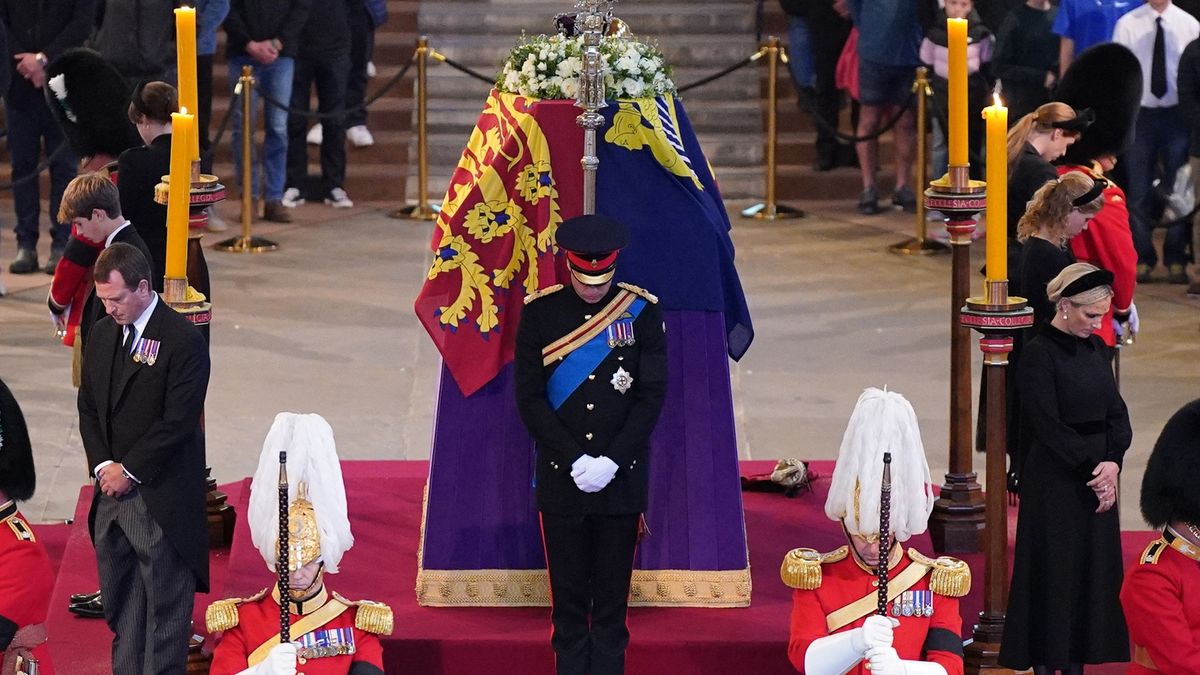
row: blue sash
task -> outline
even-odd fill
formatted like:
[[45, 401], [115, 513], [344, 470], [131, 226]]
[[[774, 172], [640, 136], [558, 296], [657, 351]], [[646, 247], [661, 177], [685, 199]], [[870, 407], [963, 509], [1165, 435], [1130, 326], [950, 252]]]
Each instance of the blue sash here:
[[[556, 411], [600, 364], [613, 348], [608, 343], [608, 336], [604, 330], [590, 340], [568, 354], [558, 366], [547, 382], [547, 396], [552, 408]], [[635, 320], [648, 301], [639, 297], [630, 306], [627, 311]], [[620, 316], [613, 321], [621, 320]]]

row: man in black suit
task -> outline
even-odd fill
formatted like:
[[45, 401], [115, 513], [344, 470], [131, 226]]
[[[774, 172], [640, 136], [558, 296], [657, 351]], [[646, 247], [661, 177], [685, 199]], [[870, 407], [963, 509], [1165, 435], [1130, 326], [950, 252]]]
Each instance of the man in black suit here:
[[97, 323], [85, 345], [82, 382], [79, 393], [80, 434], [97, 483], [88, 522], [97, 556], [106, 622], [114, 633], [112, 670], [116, 675], [185, 674], [194, 593], [208, 591], [208, 569], [203, 436], [199, 424], [211, 368], [205, 341], [197, 329], [157, 297], [150, 287], [148, 260], [135, 246], [115, 242], [101, 253], [93, 270], [97, 296], [110, 315]]
[[657, 422], [667, 388], [666, 344], [662, 312], [654, 296], [635, 286], [613, 282], [617, 252], [629, 242], [625, 225], [603, 216], [589, 215], [566, 220], [557, 230], [557, 246], [566, 250], [572, 285], [567, 291], [557, 284], [527, 297], [518, 330], [515, 362], [517, 407], [537, 446], [536, 487], [551, 586], [553, 639], [558, 674], [603, 675], [622, 673], [629, 636], [625, 618], [639, 524], [647, 502], [649, 437]]
[[[108, 177], [100, 173], [90, 173], [78, 176], [71, 180], [64, 191], [57, 215], [60, 221], [74, 227], [78, 234], [89, 241], [101, 243], [106, 248], [114, 243], [126, 243], [136, 247], [149, 260], [153, 260], [148, 247], [137, 231], [122, 214], [118, 190]], [[80, 332], [85, 344], [91, 328], [105, 315], [93, 289], [86, 302], [80, 326]], [[60, 330], [66, 329], [69, 306], [58, 304], [52, 294], [48, 299], [49, 307]], [[77, 249], [82, 257], [87, 257], [89, 249], [95, 250], [73, 236], [68, 242], [65, 254], [69, 258], [75, 257]]]

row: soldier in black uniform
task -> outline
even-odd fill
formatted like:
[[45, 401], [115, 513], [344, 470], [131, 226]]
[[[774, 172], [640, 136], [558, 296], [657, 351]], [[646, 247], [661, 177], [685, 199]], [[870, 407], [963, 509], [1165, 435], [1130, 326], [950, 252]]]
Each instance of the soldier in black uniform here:
[[666, 345], [662, 312], [653, 295], [633, 285], [612, 282], [618, 252], [630, 239], [625, 225], [603, 216], [589, 215], [566, 220], [557, 230], [557, 244], [566, 251], [572, 284], [551, 286], [527, 297], [518, 332], [515, 361], [517, 402], [520, 414], [537, 446], [536, 485], [552, 593], [553, 646], [558, 674], [622, 674], [629, 634], [625, 621], [639, 523], [647, 502], [648, 442], [661, 410], [667, 386]]

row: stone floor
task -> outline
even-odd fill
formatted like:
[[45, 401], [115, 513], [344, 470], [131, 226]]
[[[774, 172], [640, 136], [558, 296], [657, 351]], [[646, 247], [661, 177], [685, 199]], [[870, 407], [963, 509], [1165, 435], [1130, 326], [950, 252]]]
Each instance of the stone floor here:
[[[250, 475], [275, 412], [284, 410], [321, 412], [332, 424], [342, 458], [427, 458], [439, 366], [438, 356], [411, 309], [426, 270], [431, 224], [387, 218], [391, 205], [375, 204], [339, 212], [318, 204], [298, 208], [294, 225], [256, 225], [254, 233], [278, 240], [280, 251], [256, 255], [206, 251], [214, 287], [213, 373], [206, 406], [209, 461], [219, 482]], [[940, 481], [947, 463], [950, 257], [903, 257], [887, 252], [887, 246], [913, 234], [912, 218], [897, 212], [874, 217], [857, 216], [849, 203], [805, 203], [809, 218], [772, 222], [735, 218], [733, 234], [742, 278], [757, 329], [755, 345], [732, 370], [739, 452], [742, 458], [833, 458], [855, 399], [863, 387], [885, 385], [908, 396], [918, 413], [934, 479]], [[69, 374], [70, 352], [55, 341], [44, 301], [50, 277], [40, 274], [16, 277], [6, 271], [15, 246], [7, 226], [0, 239], [8, 295], [0, 300], [0, 374], [22, 404], [35, 446], [40, 482], [36, 497], [22, 509], [34, 520], [45, 522], [69, 518], [85, 471]], [[1186, 298], [1182, 287], [1158, 283], [1138, 289], [1143, 331], [1122, 362], [1122, 387], [1130, 407], [1136, 438], [1125, 463], [1123, 527], [1143, 528], [1136, 506], [1143, 466], [1162, 424], [1180, 405], [1200, 395], [1199, 302]], [[220, 210], [232, 220], [238, 205], [225, 203]], [[971, 248], [982, 258], [982, 239]]]

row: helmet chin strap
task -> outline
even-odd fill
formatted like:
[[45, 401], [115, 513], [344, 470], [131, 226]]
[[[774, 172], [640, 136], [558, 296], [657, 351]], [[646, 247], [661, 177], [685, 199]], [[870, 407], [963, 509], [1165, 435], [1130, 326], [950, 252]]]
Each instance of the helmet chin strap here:
[[301, 603], [310, 599], [317, 595], [323, 586], [324, 564], [322, 561], [319, 566], [318, 570], [311, 583], [306, 587], [302, 589], [289, 589], [289, 599], [294, 602]]

